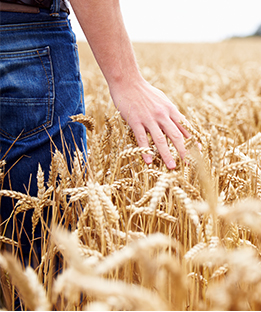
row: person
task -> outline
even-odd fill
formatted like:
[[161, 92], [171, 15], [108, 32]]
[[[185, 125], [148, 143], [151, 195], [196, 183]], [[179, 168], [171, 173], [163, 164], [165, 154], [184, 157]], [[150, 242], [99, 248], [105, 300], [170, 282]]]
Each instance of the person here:
[[[107, 81], [114, 104], [120, 112], [122, 117], [126, 120], [134, 132], [139, 146], [142, 147], [149, 147], [146, 132], [150, 132], [153, 140], [162, 158], [169, 169], [175, 169], [175, 163], [168, 147], [164, 132], [170, 139], [183, 159], [186, 153], [183, 136], [188, 137], [191, 135], [179, 124], [180, 119], [187, 123], [185, 118], [162, 92], [152, 86], [144, 80], [139, 71], [130, 40], [127, 34], [120, 9], [119, 0], [109, 0], [91, 1], [71, 0], [71, 4], [78, 20], [82, 28], [97, 61]], [[144, 159], [147, 164], [151, 164], [152, 160], [151, 155], [145, 155]]]
[[[0, 38], [0, 91], [1, 95], [0, 110], [0, 159], [5, 159], [6, 163], [3, 189], [10, 189], [36, 196], [37, 190], [36, 176], [39, 162], [47, 178], [53, 147], [70, 152], [74, 152], [76, 142], [81, 151], [87, 151], [85, 128], [81, 124], [71, 122], [70, 116], [84, 112], [83, 86], [80, 73], [76, 39], [70, 24], [66, 4], [61, 0], [0, 0], [1, 15]], [[166, 95], [148, 83], [140, 73], [131, 42], [126, 31], [121, 13], [119, 0], [71, 0], [71, 5], [107, 82], [113, 102], [120, 113], [133, 130], [140, 147], [149, 147], [147, 136], [148, 131], [168, 169], [174, 169], [176, 165], [168, 147], [166, 136], [171, 140], [182, 158], [186, 155], [184, 139], [191, 135], [181, 126], [180, 121], [188, 122]], [[19, 231], [23, 228], [20, 244], [22, 245], [24, 256], [28, 255], [30, 250], [31, 216], [29, 210], [24, 221], [21, 216], [16, 225]], [[2, 197], [1, 208], [2, 221], [7, 219], [12, 212], [13, 204], [12, 199]], [[152, 163], [152, 155], [143, 155], [144, 161], [148, 164]], [[41, 229], [38, 225], [35, 232], [36, 238], [41, 236]], [[12, 231], [11, 227], [5, 232], [11, 235]], [[1, 227], [3, 232], [5, 223]]]

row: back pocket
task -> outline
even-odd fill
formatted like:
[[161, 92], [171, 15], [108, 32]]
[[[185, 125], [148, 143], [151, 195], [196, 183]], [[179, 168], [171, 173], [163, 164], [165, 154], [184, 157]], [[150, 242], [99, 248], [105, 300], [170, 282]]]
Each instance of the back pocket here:
[[54, 100], [54, 83], [52, 66], [49, 47], [31, 50], [4, 53], [0, 53], [0, 133], [4, 136], [12, 140], [16, 139], [20, 135], [19, 140], [37, 133], [52, 125]]

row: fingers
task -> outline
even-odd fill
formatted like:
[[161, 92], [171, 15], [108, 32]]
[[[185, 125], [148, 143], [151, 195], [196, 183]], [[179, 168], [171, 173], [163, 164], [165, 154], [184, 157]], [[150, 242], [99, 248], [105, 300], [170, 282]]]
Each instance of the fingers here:
[[180, 123], [180, 121], [182, 121], [186, 124], [190, 126], [190, 124], [186, 119], [184, 115], [182, 114], [177, 110], [176, 106], [173, 105], [173, 111], [174, 111], [170, 116], [171, 119], [175, 124], [179, 130], [185, 137], [185, 138], [189, 138], [191, 135]]
[[[153, 140], [164, 162], [169, 169], [175, 169], [176, 164], [171, 153], [166, 139], [166, 135], [171, 141], [177, 150], [182, 159], [186, 156], [186, 151], [184, 143], [184, 139], [183, 135], [180, 130], [169, 117], [165, 122], [164, 126], [160, 127], [159, 124], [150, 122], [147, 129], [150, 133]], [[133, 130], [139, 146], [142, 147], [149, 147], [148, 139], [145, 128], [142, 125], [138, 126], [136, 125]], [[144, 154], [143, 157], [144, 161], [148, 164], [152, 163], [152, 159], [151, 155]], [[190, 134], [184, 131], [184, 135], [190, 136]]]
[[[141, 147], [147, 148], [149, 147], [148, 138], [145, 130], [143, 126], [141, 125], [142, 126], [138, 126], [134, 129], [133, 129], [137, 142], [140, 148]], [[152, 159], [151, 155], [147, 154], [143, 154], [142, 156], [146, 164], [150, 164], [152, 163]]]
[[[168, 168], [169, 169], [173, 169], [177, 166], [170, 152], [165, 135], [163, 133], [157, 124], [149, 128], [152, 138], [164, 162]], [[185, 147], [183, 151], [182, 144], [183, 137], [182, 135], [175, 125], [174, 126], [177, 130], [175, 135], [173, 136], [172, 134], [172, 137], [176, 136], [176, 140], [178, 138], [179, 143], [174, 146], [179, 149], [178, 151], [183, 153], [185, 156]]]
[[182, 160], [185, 157], [187, 152], [185, 148], [185, 144], [183, 135], [178, 127], [170, 120], [168, 121], [170, 122], [166, 122], [163, 128], [163, 130], [167, 136], [171, 141], [175, 147], [179, 154]]
[[[149, 144], [147, 134], [149, 132], [164, 162], [169, 169], [174, 169], [176, 166], [175, 162], [169, 148], [166, 137], [167, 136], [171, 141], [177, 150], [181, 158], [184, 159], [186, 152], [184, 141], [184, 137], [188, 138], [192, 135], [180, 124], [180, 120], [189, 125], [189, 123], [183, 115], [179, 111], [174, 104], [169, 101], [165, 95], [146, 84], [145, 92], [142, 88], [143, 95], [145, 94], [144, 98], [140, 98], [139, 105], [135, 104], [136, 100], [131, 105], [132, 109], [130, 111], [127, 104], [121, 106], [120, 110], [123, 118], [127, 120], [133, 131], [137, 140], [139, 147], [149, 148]], [[152, 159], [151, 155], [145, 154], [143, 156], [144, 161], [148, 164], [152, 163]]]
[[[187, 138], [191, 137], [191, 133], [188, 132], [180, 123], [180, 121], [182, 121], [187, 125], [192, 128], [191, 124], [187, 121], [184, 115], [180, 114], [179, 119], [178, 121], [177, 116], [177, 115], [172, 119], [175, 123], [180, 131], [181, 132], [182, 132], [185, 137], [186, 138]], [[202, 147], [200, 143], [196, 143], [198, 144], [199, 151], [200, 149], [201, 151]]]

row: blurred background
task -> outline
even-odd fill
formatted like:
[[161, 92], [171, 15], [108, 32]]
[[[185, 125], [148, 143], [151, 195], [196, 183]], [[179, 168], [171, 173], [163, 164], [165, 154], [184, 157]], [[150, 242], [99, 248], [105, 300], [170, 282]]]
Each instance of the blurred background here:
[[[134, 42], [215, 42], [227, 39], [233, 37], [243, 37], [257, 34], [261, 35], [261, 0], [120, 0], [121, 7], [126, 27], [131, 40]], [[71, 9], [71, 20], [73, 29], [76, 34], [78, 41], [86, 41], [86, 40], [74, 14]]]

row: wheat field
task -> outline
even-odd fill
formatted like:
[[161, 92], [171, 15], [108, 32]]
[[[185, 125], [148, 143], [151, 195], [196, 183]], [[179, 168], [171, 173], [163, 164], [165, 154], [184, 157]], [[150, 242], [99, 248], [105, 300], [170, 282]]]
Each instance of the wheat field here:
[[[153, 156], [153, 163], [149, 166], [144, 163], [141, 154], [148, 151], [138, 147], [132, 131], [115, 109], [105, 82], [86, 43], [79, 43], [80, 62], [85, 95], [86, 115], [71, 116], [73, 121], [82, 123], [87, 127], [88, 150], [87, 161], [78, 149], [72, 157], [72, 169], [68, 170], [63, 154], [57, 150], [54, 154], [47, 184], [44, 183], [41, 165], [38, 170], [38, 196], [33, 198], [25, 194], [1, 190], [0, 196], [9, 196], [17, 200], [13, 216], [33, 209], [32, 230], [40, 221], [42, 228], [42, 256], [36, 268], [23, 267], [14, 256], [6, 253], [0, 254], [1, 281], [6, 309], [13, 309], [17, 292], [23, 309], [34, 310], [180, 310], [250, 310], [257, 311], [261, 309], [261, 144], [261, 39], [247, 38], [208, 44], [133, 44], [142, 75], [152, 84], [165, 92], [190, 122], [191, 126], [187, 128], [192, 136], [185, 141], [188, 152], [185, 162], [180, 159], [173, 145], [168, 142], [178, 167], [172, 171], [167, 170], [152, 140], [149, 151]], [[52, 209], [53, 215], [48, 225], [42, 217], [44, 209]], [[1, 235], [1, 244], [9, 244], [16, 250], [17, 242]], [[58, 254], [62, 268], [59, 274], [55, 272], [55, 259]], [[0, 179], [4, 173], [4, 160], [0, 164]], [[199, 151], [198, 142], [203, 147]]]

